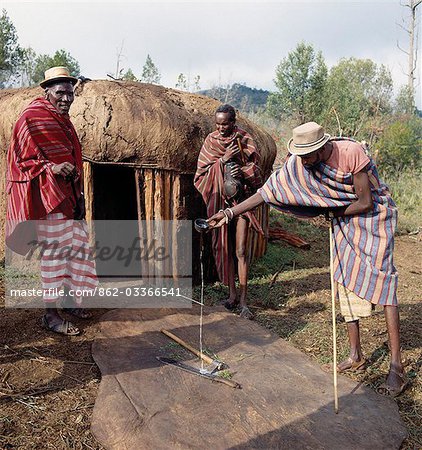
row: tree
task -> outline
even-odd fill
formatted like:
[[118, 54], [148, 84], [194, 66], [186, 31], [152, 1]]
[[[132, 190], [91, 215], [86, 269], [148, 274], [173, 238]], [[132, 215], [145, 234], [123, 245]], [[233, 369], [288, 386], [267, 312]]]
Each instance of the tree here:
[[21, 63], [22, 63], [22, 50], [18, 42], [18, 38], [16, 30], [12, 22], [8, 16], [6, 10], [3, 9], [0, 18], [0, 87], [3, 87], [7, 85], [12, 85], [14, 80], [18, 76]]
[[394, 109], [395, 113], [400, 114], [412, 114], [415, 112], [414, 99], [411, 89], [408, 85], [403, 85], [400, 89], [395, 100], [395, 105]]
[[384, 65], [377, 66], [373, 61], [351, 58], [341, 59], [338, 64], [332, 67], [327, 82], [327, 106], [326, 115], [323, 121], [327, 128], [336, 134], [368, 139], [371, 143], [380, 132], [380, 122], [391, 110], [391, 101], [393, 84], [390, 72]]
[[408, 22], [407, 27], [401, 27], [409, 34], [409, 50], [407, 51], [403, 49], [399, 46], [399, 49], [408, 55], [408, 70], [407, 74], [408, 78], [408, 89], [411, 94], [412, 104], [412, 108], [414, 111], [415, 102], [414, 98], [415, 92], [415, 86], [414, 82], [416, 77], [417, 60], [418, 50], [418, 42], [419, 42], [417, 30], [416, 13], [417, 8], [422, 2], [422, 0], [407, 0], [408, 2], [402, 5], [410, 9], [410, 18]]
[[21, 66], [20, 72], [21, 78], [21, 86], [30, 86], [32, 83], [32, 76], [34, 72], [35, 68], [37, 55], [34, 50], [30, 47], [23, 49], [22, 61]]
[[122, 78], [123, 80], [130, 81], [138, 81], [131, 68], [129, 68], [125, 73]]
[[397, 173], [407, 167], [420, 167], [422, 160], [422, 119], [413, 116], [409, 119], [394, 122], [389, 126], [385, 130], [377, 144], [378, 149], [377, 163], [384, 172], [392, 173]]
[[[269, 92], [261, 89], [251, 88], [243, 84], [235, 83], [229, 87], [230, 95], [229, 103], [235, 108], [247, 114], [256, 113], [264, 109], [266, 105], [269, 93]], [[223, 102], [225, 102], [227, 95], [225, 87], [217, 90], [216, 89], [204, 90], [199, 93], [207, 96], [212, 97]]]
[[114, 79], [120, 79], [122, 74], [123, 70], [120, 66], [122, 60], [123, 54], [124, 41], [122, 41], [120, 48], [117, 49], [116, 68]]
[[161, 76], [158, 69], [152, 60], [152, 59], [149, 54], [148, 54], [144, 65], [142, 71], [141, 79], [140, 80], [145, 83], [159, 84], [161, 79]]
[[306, 122], [310, 120], [318, 120], [324, 108], [325, 90], [327, 75], [327, 68], [321, 52], [316, 53], [312, 46], [302, 42], [297, 45], [296, 49], [289, 53], [287, 57], [282, 60], [276, 69], [276, 78], [274, 81], [278, 92], [270, 94], [267, 104], [268, 110], [271, 115], [278, 118], [283, 116], [292, 117], [298, 124]]
[[188, 89], [187, 81], [186, 76], [182, 73], [180, 73], [177, 79], [175, 86], [176, 89], [187, 91]]
[[36, 58], [34, 70], [31, 76], [31, 79], [34, 84], [38, 84], [40, 82], [44, 79], [44, 74], [46, 70], [52, 67], [59, 66], [64, 66], [68, 68], [71, 76], [78, 77], [80, 74], [80, 67], [78, 61], [70, 55], [70, 53], [63, 49], [57, 50], [53, 56], [47, 55], [40, 55]]
[[200, 75], [196, 75], [194, 79], [194, 84], [193, 88], [194, 92], [196, 92], [200, 91]]

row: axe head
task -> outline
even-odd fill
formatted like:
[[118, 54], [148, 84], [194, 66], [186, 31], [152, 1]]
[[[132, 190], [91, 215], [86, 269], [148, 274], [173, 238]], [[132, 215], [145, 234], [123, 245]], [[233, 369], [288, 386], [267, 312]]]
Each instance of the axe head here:
[[209, 374], [209, 375], [213, 374], [217, 372], [228, 368], [227, 364], [217, 360], [213, 360], [213, 362], [205, 367], [200, 369], [201, 373]]

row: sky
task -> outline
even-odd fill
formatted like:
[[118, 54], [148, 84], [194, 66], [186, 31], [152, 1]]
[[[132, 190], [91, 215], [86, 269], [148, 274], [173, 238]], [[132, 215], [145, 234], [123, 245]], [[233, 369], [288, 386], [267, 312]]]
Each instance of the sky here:
[[[52, 54], [58, 49], [64, 48], [79, 61], [82, 75], [94, 79], [107, 77], [107, 73], [115, 75], [118, 52], [122, 54], [120, 68], [131, 69], [139, 78], [148, 53], [162, 74], [161, 83], [168, 87], [174, 87], [179, 73], [184, 73], [192, 83], [195, 76], [200, 75], [201, 89], [238, 82], [253, 87], [274, 90], [275, 68], [300, 41], [312, 44], [317, 51], [321, 51], [329, 68], [342, 58], [369, 58], [378, 63], [387, 65], [391, 71], [396, 90], [406, 82], [407, 55], [399, 50], [397, 43], [406, 49], [408, 45], [408, 37], [401, 27], [409, 9], [401, 6], [399, 0], [359, 1], [276, 1], [268, 2], [184, 1], [150, 2], [138, 1], [124, 2], [76, 1], [70, 2], [1, 1], [0, 7], [5, 9], [16, 28], [21, 46], [30, 46], [39, 54]], [[417, 90], [417, 104], [421, 106], [420, 84]]]

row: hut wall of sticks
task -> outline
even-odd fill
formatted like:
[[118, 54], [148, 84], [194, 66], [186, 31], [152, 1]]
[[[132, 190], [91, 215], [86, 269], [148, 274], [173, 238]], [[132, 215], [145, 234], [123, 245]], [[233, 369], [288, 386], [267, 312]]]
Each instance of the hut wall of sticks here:
[[[214, 112], [221, 103], [207, 97], [148, 84], [114, 81], [93, 81], [77, 86], [75, 100], [71, 110], [71, 117], [82, 143], [84, 162], [84, 177], [87, 220], [136, 220], [144, 224], [151, 220], [193, 219], [206, 216], [205, 206], [199, 194], [192, 185], [199, 151], [205, 138], [214, 128]], [[25, 88], [0, 91], [0, 146], [1, 190], [3, 194], [0, 200], [0, 258], [4, 256], [5, 189], [6, 154], [13, 127], [21, 111], [35, 98], [42, 95], [42, 88]], [[275, 143], [267, 133], [240, 115], [238, 119], [239, 125], [251, 133], [260, 149], [263, 173], [266, 179], [270, 174], [276, 153]], [[266, 238], [250, 232], [249, 253], [253, 259], [263, 255], [266, 249]], [[256, 213], [265, 232], [268, 228], [268, 208], [264, 206]], [[193, 263], [195, 268], [199, 257], [198, 237], [196, 232], [193, 237]], [[153, 266], [142, 271], [154, 271]], [[141, 235], [149, 232], [140, 228]], [[211, 254], [208, 241], [207, 255]], [[213, 264], [206, 264], [213, 271]], [[209, 272], [207, 278], [214, 277]]]

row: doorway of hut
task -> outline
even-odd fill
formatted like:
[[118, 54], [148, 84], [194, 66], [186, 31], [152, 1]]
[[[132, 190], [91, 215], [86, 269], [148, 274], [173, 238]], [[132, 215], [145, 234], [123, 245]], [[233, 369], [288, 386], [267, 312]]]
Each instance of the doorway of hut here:
[[[137, 197], [135, 177], [135, 170], [131, 167], [112, 164], [94, 164], [92, 166], [93, 190], [93, 217], [95, 221], [95, 240], [112, 252], [119, 247], [128, 248], [139, 235], [137, 204]], [[97, 256], [96, 263], [98, 276], [104, 280], [115, 278], [120, 281], [141, 276], [141, 270], [139, 266], [133, 267], [126, 267], [115, 260], [103, 258]]]
[[132, 220], [136, 221], [138, 217], [137, 210], [135, 175], [134, 169], [131, 167], [120, 166], [111, 164], [93, 164], [93, 176], [94, 206], [93, 217], [97, 220]]

